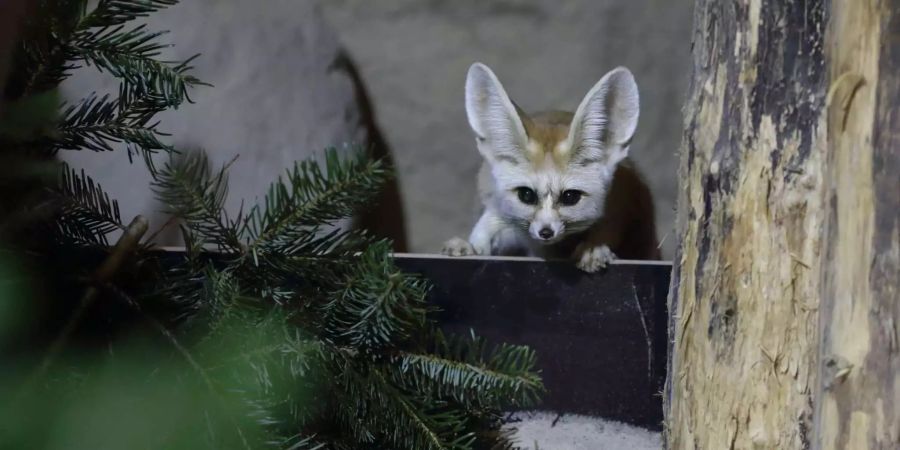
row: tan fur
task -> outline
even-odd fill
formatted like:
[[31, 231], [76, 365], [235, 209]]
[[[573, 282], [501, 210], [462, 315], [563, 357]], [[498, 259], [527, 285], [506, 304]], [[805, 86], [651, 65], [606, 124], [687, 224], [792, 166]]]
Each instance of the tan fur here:
[[624, 259], [651, 260], [660, 260], [661, 256], [656, 231], [654, 206], [650, 190], [630, 160], [626, 159], [618, 164], [606, 201], [604, 217], [587, 233], [586, 240], [597, 244], [606, 243], [618, 257]]
[[548, 161], [552, 161], [561, 168], [568, 163], [570, 155], [569, 149], [564, 144], [568, 135], [573, 113], [558, 111], [552, 111], [536, 114], [532, 117], [522, 115], [523, 124], [529, 139], [529, 159], [531, 163], [538, 167]]

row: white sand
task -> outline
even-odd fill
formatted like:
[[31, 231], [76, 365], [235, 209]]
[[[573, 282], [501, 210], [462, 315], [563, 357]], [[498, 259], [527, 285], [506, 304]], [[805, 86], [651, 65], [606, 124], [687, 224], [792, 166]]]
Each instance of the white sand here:
[[660, 433], [621, 423], [588, 416], [564, 415], [553, 425], [553, 421], [559, 416], [555, 412], [521, 412], [513, 416], [513, 421], [506, 426], [516, 428], [515, 438], [519, 446], [525, 449], [534, 449], [536, 442], [540, 450], [662, 450], [662, 443]]

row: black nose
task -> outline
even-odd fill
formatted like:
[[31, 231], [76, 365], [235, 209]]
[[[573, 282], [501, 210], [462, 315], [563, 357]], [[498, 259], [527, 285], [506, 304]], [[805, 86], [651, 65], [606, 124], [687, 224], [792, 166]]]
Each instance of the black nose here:
[[553, 237], [554, 233], [551, 228], [542, 228], [538, 233], [541, 238], [545, 239], [549, 239]]

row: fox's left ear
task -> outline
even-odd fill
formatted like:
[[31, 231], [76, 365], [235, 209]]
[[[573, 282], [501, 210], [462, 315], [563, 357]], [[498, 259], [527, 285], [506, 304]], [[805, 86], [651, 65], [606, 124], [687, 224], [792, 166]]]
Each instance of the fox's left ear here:
[[575, 113], [569, 132], [569, 148], [572, 153], [570, 160], [579, 164], [602, 163], [610, 168], [627, 156], [630, 142], [637, 126], [639, 113], [639, 95], [637, 85], [632, 74], [627, 68], [619, 67], [607, 73], [588, 93]]

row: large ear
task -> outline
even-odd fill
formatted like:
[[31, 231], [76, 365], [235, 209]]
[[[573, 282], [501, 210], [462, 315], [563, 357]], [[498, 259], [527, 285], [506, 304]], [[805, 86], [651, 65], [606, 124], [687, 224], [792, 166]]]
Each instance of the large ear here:
[[495, 74], [485, 64], [475, 63], [469, 68], [466, 82], [465, 95], [466, 110], [469, 123], [477, 138], [479, 149], [486, 158], [493, 160], [507, 160], [516, 163], [523, 159], [528, 139], [522, 119], [515, 105], [509, 98]]
[[572, 152], [571, 160], [580, 164], [602, 163], [611, 167], [627, 156], [630, 142], [637, 126], [639, 113], [639, 95], [637, 85], [632, 74], [627, 68], [618, 67], [605, 75], [587, 94], [574, 115], [569, 134], [569, 147]]

